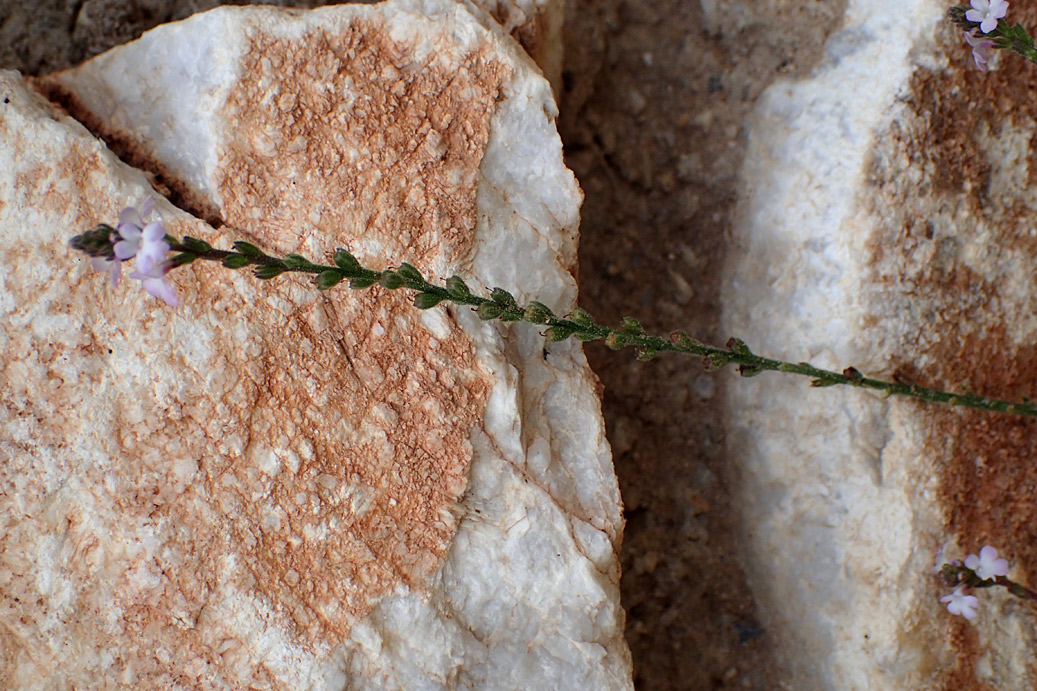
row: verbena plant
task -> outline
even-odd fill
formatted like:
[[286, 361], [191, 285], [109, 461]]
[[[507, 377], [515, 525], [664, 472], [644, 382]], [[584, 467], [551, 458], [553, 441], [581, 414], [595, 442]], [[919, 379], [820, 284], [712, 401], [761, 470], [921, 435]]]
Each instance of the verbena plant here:
[[[125, 208], [116, 227], [104, 224], [72, 238], [70, 246], [91, 256], [94, 268], [108, 272], [114, 287], [121, 283], [123, 263], [134, 262], [129, 278], [139, 280], [148, 293], [175, 307], [179, 299], [164, 276], [177, 268], [196, 261], [211, 261], [233, 270], [251, 267], [257, 279], [272, 280], [285, 273], [310, 273], [317, 289], [323, 291], [343, 285], [357, 291], [379, 286], [385, 289], [411, 291], [416, 309], [432, 309], [445, 302], [471, 307], [481, 319], [528, 323], [544, 328], [543, 334], [549, 342], [575, 338], [582, 341], [602, 341], [614, 351], [632, 347], [640, 360], [649, 360], [662, 353], [672, 352], [700, 357], [707, 370], [719, 370], [732, 364], [744, 378], [771, 371], [807, 376], [814, 387], [852, 386], [934, 403], [1037, 418], [1037, 405], [1027, 399], [1018, 402], [977, 395], [968, 391], [950, 392], [911, 384], [868, 377], [852, 366], [839, 372], [819, 368], [805, 362], [790, 362], [756, 355], [743, 341], [733, 337], [722, 347], [702, 343], [679, 329], [663, 336], [648, 334], [636, 319], [626, 316], [617, 327], [601, 324], [579, 306], [561, 317], [538, 300], [521, 305], [508, 290], [497, 287], [479, 295], [458, 275], [439, 283], [428, 280], [419, 269], [407, 263], [380, 271], [363, 266], [347, 249], [337, 249], [330, 264], [317, 263], [299, 254], [271, 256], [252, 243], [237, 241], [230, 250], [216, 249], [203, 240], [187, 236], [179, 239], [167, 234], [162, 221], [146, 221], [154, 206], [150, 197], [137, 208]], [[988, 71], [996, 50], [1009, 50], [1037, 64], [1037, 46], [1022, 25], [1004, 22], [1008, 3], [1003, 0], [971, 0], [971, 7], [959, 6], [950, 9], [949, 18], [963, 29], [965, 41], [971, 46], [977, 69]], [[951, 613], [974, 619], [978, 600], [969, 591], [998, 586], [1019, 597], [1037, 601], [1037, 593], [1007, 578], [1008, 564], [992, 546], [984, 546], [979, 555], [970, 554], [964, 561], [944, 564], [940, 571], [945, 583], [956, 590], [941, 599]]]

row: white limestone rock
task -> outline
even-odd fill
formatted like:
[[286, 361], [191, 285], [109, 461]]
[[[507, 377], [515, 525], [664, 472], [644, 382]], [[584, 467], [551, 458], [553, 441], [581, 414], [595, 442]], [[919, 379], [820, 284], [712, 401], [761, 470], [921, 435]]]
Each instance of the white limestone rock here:
[[[1012, 398], [1032, 397], [1037, 381], [1032, 345], [1037, 339], [1037, 243], [1033, 242], [1032, 138], [1035, 114], [1021, 72], [980, 75], [959, 33], [945, 21], [946, 5], [928, 0], [897, 2], [854, 0], [847, 5], [842, 28], [828, 40], [824, 62], [806, 79], [775, 83], [760, 99], [752, 124], [743, 181], [743, 213], [728, 266], [724, 326], [758, 352], [839, 370], [852, 365], [867, 374]], [[748, 569], [766, 624], [791, 670], [790, 689], [927, 689], [985, 683], [994, 688], [1030, 688], [1036, 683], [1031, 653], [1037, 640], [1032, 609], [998, 592], [980, 592], [979, 637], [963, 619], [949, 615], [937, 599], [948, 592], [932, 573], [941, 559], [960, 558], [990, 542], [1009, 554], [1022, 581], [1036, 568], [1033, 423], [976, 412], [932, 408], [847, 388], [806, 391], [807, 381], [766, 374], [749, 382], [731, 382], [727, 395], [730, 452], [739, 462]]]
[[[114, 292], [65, 247], [70, 234], [108, 220], [149, 192], [145, 175], [119, 161], [79, 124], [56, 112], [12, 74], [5, 74], [0, 119], [0, 261], [15, 269], [0, 277], [4, 371], [0, 381], [4, 541], [0, 564], [4, 656], [0, 676], [18, 688], [133, 686], [137, 688], [630, 688], [631, 670], [619, 600], [620, 500], [601, 418], [596, 383], [577, 343], [546, 344], [534, 327], [484, 324], [468, 309], [416, 311], [405, 295], [342, 290], [321, 294], [294, 275], [263, 284], [249, 275], [195, 264], [169, 274], [182, 299], [175, 312], [130, 286]], [[172, 234], [201, 236], [219, 247], [244, 238], [277, 252], [324, 257], [341, 245], [376, 267], [407, 260], [437, 279], [463, 273], [474, 287], [500, 285], [564, 312], [574, 304], [579, 188], [562, 160], [549, 87], [523, 52], [484, 13], [444, 0], [410, 0], [300, 12], [267, 8], [223, 8], [165, 27], [37, 85], [169, 187], [185, 208], [227, 224], [219, 231], [161, 199], [157, 210]]]

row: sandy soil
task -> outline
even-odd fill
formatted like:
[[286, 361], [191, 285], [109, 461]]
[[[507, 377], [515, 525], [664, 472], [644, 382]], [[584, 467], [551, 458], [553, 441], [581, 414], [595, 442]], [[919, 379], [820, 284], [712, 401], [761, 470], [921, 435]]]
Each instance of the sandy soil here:
[[[774, 80], [807, 73], [820, 56], [822, 43], [842, 13], [842, 2], [791, 3], [780, 0], [651, 1], [595, 0], [574, 3], [567, 24], [565, 91], [562, 108], [562, 132], [571, 165], [585, 190], [580, 257], [582, 305], [611, 323], [628, 314], [638, 317], [651, 332], [682, 328], [702, 340], [723, 343], [731, 334], [718, 333], [720, 272], [739, 192], [738, 175], [744, 155], [747, 121], [757, 96]], [[723, 386], [752, 385], [727, 372], [707, 375], [695, 361], [661, 358], [648, 363], [592, 346], [587, 355], [606, 387], [604, 411], [626, 508], [622, 595], [639, 689], [773, 689], [782, 675], [772, 651], [771, 634], [759, 623], [740, 559], [738, 514], [729, 490], [737, 480], [737, 460], [726, 458], [723, 420], [717, 408]]]
[[[580, 274], [583, 306], [609, 323], [631, 314], [654, 332], [682, 328], [700, 339], [721, 342], [729, 335], [719, 333], [719, 271], [739, 193], [738, 174], [744, 154], [747, 119], [760, 92], [774, 80], [804, 74], [818, 61], [824, 39], [837, 25], [845, 0], [571, 0], [566, 31], [561, 127], [568, 158], [586, 193], [582, 228]], [[627, 511], [622, 593], [639, 689], [770, 689], [778, 687], [782, 664], [773, 657], [771, 635], [757, 618], [740, 559], [738, 509], [731, 505], [730, 489], [737, 480], [737, 463], [725, 457], [724, 426], [718, 408], [723, 386], [747, 385], [730, 374], [705, 374], [695, 361], [667, 357], [642, 364], [629, 355], [591, 346], [587, 354], [605, 386], [604, 410]], [[38, 75], [67, 66], [139, 35], [145, 29], [220, 4], [206, 0], [8, 0], [0, 3], [0, 66]], [[327, 4], [315, 1], [275, 3], [298, 6]]]

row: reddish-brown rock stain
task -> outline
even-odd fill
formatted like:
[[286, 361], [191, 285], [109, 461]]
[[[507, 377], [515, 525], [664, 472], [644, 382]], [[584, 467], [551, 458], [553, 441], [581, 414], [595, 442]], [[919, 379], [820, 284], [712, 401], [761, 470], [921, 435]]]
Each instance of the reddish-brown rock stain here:
[[[138, 400], [110, 402], [119, 420], [114, 438], [108, 440], [110, 491], [96, 468], [89, 480], [130, 533], [153, 533], [163, 542], [157, 550], [140, 546], [140, 557], [120, 556], [149, 578], [118, 572], [97, 577], [111, 585], [111, 608], [121, 615], [110, 632], [94, 602], [78, 604], [84, 638], [112, 641], [113, 670], [145, 687], [257, 684], [277, 675], [258, 666], [235, 672], [237, 625], [219, 620], [223, 597], [256, 595], [256, 604], [274, 612], [249, 613], [280, 632], [279, 621], [290, 621], [289, 639], [316, 650], [341, 642], [354, 623], [400, 583], [419, 590], [441, 562], [454, 534], [472, 455], [469, 436], [482, 419], [492, 379], [477, 363], [472, 342], [445, 313], [450, 333], [434, 338], [405, 294], [342, 289], [309, 302], [312, 286], [301, 277], [288, 276], [238, 291], [209, 267], [190, 265], [171, 277], [181, 290], [181, 311], [199, 322], [212, 352], [196, 360], [173, 348], [181, 382], [152, 378], [147, 359], [162, 360], [167, 350], [144, 354], [134, 388]], [[223, 220], [268, 250], [301, 252], [360, 244], [357, 254], [370, 263], [407, 260], [421, 267], [464, 264], [473, 249], [478, 172], [507, 67], [494, 60], [490, 43], [466, 51], [442, 42], [454, 54], [441, 62], [435, 52], [416, 64], [408, 47], [388, 40], [385, 24], [358, 22], [339, 36], [319, 31], [288, 42], [256, 34], [225, 114], [238, 137], [221, 159], [219, 190]], [[92, 329], [132, 330], [131, 342], [159, 343], [191, 328], [178, 316], [160, 309], [141, 309], [132, 326], [111, 326], [104, 315]], [[119, 210], [79, 199], [79, 207], [92, 209], [84, 224], [115, 217]], [[88, 174], [87, 158], [69, 157], [73, 177]], [[382, 241], [380, 256], [363, 256], [363, 239]], [[176, 467], [183, 460], [198, 464], [188, 480], [178, 479]], [[234, 324], [263, 324], [246, 330], [245, 343], [238, 342]], [[100, 277], [83, 275], [92, 290], [104, 290]], [[91, 536], [76, 534], [69, 544], [87, 544]], [[168, 231], [199, 233], [172, 222]], [[21, 606], [42, 618], [48, 608]], [[54, 204], [61, 196], [37, 184]]]
[[235, 145], [222, 157], [220, 188], [226, 222], [256, 234], [258, 238], [286, 246], [298, 242], [299, 233], [311, 232], [338, 243], [376, 235], [385, 247], [371, 261], [406, 260], [422, 268], [438, 257], [449, 261], [465, 257], [472, 245], [475, 222], [475, 193], [479, 166], [489, 134], [489, 122], [509, 68], [494, 60], [489, 48], [457, 54], [440, 63], [436, 52], [416, 64], [412, 47], [395, 43], [384, 32], [358, 21], [340, 34], [317, 32], [295, 42], [255, 36], [242, 71], [244, 80], [230, 100], [227, 117], [237, 135]]
[[[291, 305], [278, 326], [263, 334], [261, 348], [241, 370], [245, 397], [231, 406], [229, 426], [208, 436], [244, 436], [244, 452], [196, 450], [204, 479], [172, 507], [171, 519], [188, 529], [180, 546], [186, 554], [205, 555], [194, 574], [172, 573], [185, 609], [196, 611], [220, 580], [220, 559], [229, 556], [238, 560], [240, 586], [260, 592], [275, 610], [293, 619], [303, 642], [335, 643], [382, 597], [402, 582], [417, 588], [439, 564], [456, 529], [456, 518], [471, 459], [469, 432], [480, 421], [491, 381], [477, 368], [470, 340], [455, 326], [447, 337], [436, 340], [423, 326], [407, 295], [344, 291], [304, 306], [293, 304], [293, 277], [265, 284], [258, 304], [224, 296], [228, 319], [275, 321], [267, 296], [274, 295]], [[255, 35], [226, 113], [239, 136], [221, 158], [219, 189], [224, 219], [250, 239], [274, 251], [306, 251], [311, 237], [322, 247], [349, 246], [361, 236], [380, 238], [387, 258], [404, 258], [418, 265], [465, 260], [473, 246], [476, 180], [504, 70], [480, 52], [466, 54], [450, 69], [430, 64], [410, 64], [406, 47], [389, 43], [383, 26], [358, 22], [339, 36], [318, 31], [291, 42]], [[199, 501], [218, 507], [218, 525], [192, 512]], [[309, 214], [323, 205], [318, 223]]]
[[[1014, 345], [1003, 326], [1013, 320], [1011, 297], [1003, 293], [997, 277], [979, 275], [954, 253], [954, 238], [939, 237], [923, 210], [926, 198], [938, 198], [968, 208], [970, 217], [984, 219], [994, 235], [993, 245], [1026, 253], [1031, 265], [1037, 264], [1037, 242], [1029, 231], [1034, 225], [1033, 214], [1019, 199], [993, 205], [990, 167], [976, 139], [984, 124], [996, 133], [1005, 124], [1028, 117], [1037, 121], [1037, 100], [1029, 97], [1037, 86], [1037, 72], [1014, 55], [1004, 54], [1000, 72], [978, 73], [958, 31], [943, 28], [950, 68], [939, 72], [919, 70], [912, 79], [910, 103], [916, 120], [903, 128], [896, 122], [885, 139], [886, 160], [875, 162], [870, 173], [879, 192], [878, 210], [889, 222], [872, 244], [870, 260], [876, 284], [890, 297], [887, 308], [909, 307], [924, 317], [913, 336], [906, 338], [890, 365], [919, 384], [1016, 400], [1037, 397], [1037, 345]], [[1015, 575], [1024, 581], [1037, 567], [1037, 419], [918, 405], [917, 414], [927, 429], [928, 460], [940, 478], [939, 494], [950, 532], [956, 534], [963, 549], [973, 552], [989, 543], [1011, 556]], [[976, 677], [976, 663], [983, 653], [977, 635], [960, 619], [948, 618], [948, 637], [956, 651], [956, 666], [943, 672], [940, 688], [986, 690], [991, 687]], [[899, 162], [926, 173], [915, 186], [903, 185]], [[1012, 19], [1029, 26], [1037, 22], [1037, 7], [1021, 6]], [[1030, 185], [1034, 184], [1037, 167], [1031, 153], [1029, 164]], [[886, 317], [878, 312], [869, 322], [880, 329]], [[913, 364], [923, 355], [930, 364], [920, 368]], [[971, 228], [956, 228], [956, 233], [969, 233]]]

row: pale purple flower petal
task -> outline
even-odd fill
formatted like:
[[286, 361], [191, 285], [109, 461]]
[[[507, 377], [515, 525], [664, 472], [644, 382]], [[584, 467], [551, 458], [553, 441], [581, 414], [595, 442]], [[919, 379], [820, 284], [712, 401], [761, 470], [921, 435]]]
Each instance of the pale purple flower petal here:
[[[153, 197], [149, 196], [140, 203], [140, 208], [130, 207], [125, 208], [120, 214], [117, 230], [121, 240], [115, 244], [116, 255], [119, 259], [124, 260], [134, 257], [139, 250], [145, 225], [145, 220], [154, 209], [155, 203]], [[149, 227], [154, 224], [147, 224]]]
[[970, 4], [973, 9], [967, 11], [965, 15], [966, 19], [973, 22], [979, 22], [981, 31], [985, 34], [991, 32], [997, 27], [998, 21], [1006, 15], [1008, 6], [1007, 0], [971, 0]]
[[976, 611], [978, 604], [978, 599], [974, 596], [965, 594], [965, 585], [957, 587], [953, 593], [940, 598], [940, 601], [946, 604], [948, 611], [952, 614], [962, 616], [968, 620], [972, 620], [977, 616]]
[[149, 276], [155, 276], [157, 272], [162, 272], [166, 253], [168, 252], [168, 245], [163, 242], [159, 248], [152, 245], [146, 248], [139, 253], [136, 259], [136, 273]]
[[147, 278], [143, 279], [143, 286], [149, 294], [166, 302], [170, 306], [175, 308], [178, 304], [178, 298], [172, 286], [161, 278]]
[[118, 226], [126, 225], [135, 227], [139, 229], [144, 226], [143, 215], [134, 207], [127, 207], [120, 212]]
[[985, 580], [999, 576], [1007, 576], [1008, 572], [1008, 563], [1006, 559], [997, 559], [997, 550], [993, 547], [988, 545], [983, 547], [980, 551], [979, 557], [973, 554], [968, 555], [964, 561], [964, 565], [968, 568], [973, 570], [979, 578]]
[[169, 246], [165, 239], [165, 228], [160, 222], [152, 222], [143, 231], [141, 244], [137, 252], [137, 264], [138, 270], [146, 273], [150, 272], [152, 266], [159, 264], [164, 261], [166, 255], [169, 251]]
[[137, 257], [135, 264], [135, 270], [129, 274], [130, 278], [141, 280], [148, 278], [159, 278], [163, 276], [166, 268], [163, 261], [165, 257], [157, 257], [159, 261], [155, 261], [156, 257], [144, 255]]
[[117, 259], [108, 259], [101, 257], [95, 257], [91, 259], [91, 266], [96, 271], [104, 271], [108, 273], [113, 288], [117, 288], [121, 281], [122, 275], [121, 262]]
[[152, 263], [145, 272], [140, 269], [141, 259], [137, 258], [138, 269], [129, 274], [130, 278], [141, 280], [144, 288], [149, 294], [162, 300], [172, 307], [176, 307], [179, 302], [173, 288], [164, 278], [166, 267], [164, 263]]
[[139, 229], [131, 226], [124, 226], [120, 234], [123, 239], [115, 243], [114, 250], [116, 257], [120, 260], [126, 260], [134, 257], [138, 251], [140, 246], [141, 236]]
[[169, 267], [165, 259], [171, 248], [165, 239], [166, 233], [161, 221], [146, 222], [147, 217], [154, 211], [155, 199], [149, 195], [139, 204], [139, 208], [128, 207], [120, 213], [118, 226], [110, 238], [113, 243], [114, 257], [109, 259], [101, 257], [92, 260], [92, 266], [97, 270], [105, 270], [110, 273], [112, 285], [117, 287], [122, 277], [121, 263], [125, 261], [135, 260], [135, 266], [129, 277], [141, 281], [144, 288], [149, 294], [176, 308], [178, 301], [174, 288], [163, 278]]
[[161, 222], [152, 222], [145, 227], [141, 234], [141, 242], [135, 258], [135, 270], [129, 274], [130, 278], [141, 280], [144, 288], [149, 294], [162, 300], [171, 306], [176, 307], [179, 302], [172, 286], [164, 280], [165, 273], [168, 268], [165, 259], [170, 249], [169, 245], [165, 240], [165, 229]]
[[152, 243], [164, 239], [165, 235], [165, 230], [163, 224], [159, 221], [149, 223], [143, 230], [142, 234], [145, 242]]
[[993, 56], [995, 44], [991, 39], [976, 35], [975, 30], [964, 34], [965, 40], [973, 49], [973, 58], [978, 69], [983, 72], [988, 71], [988, 64]]

